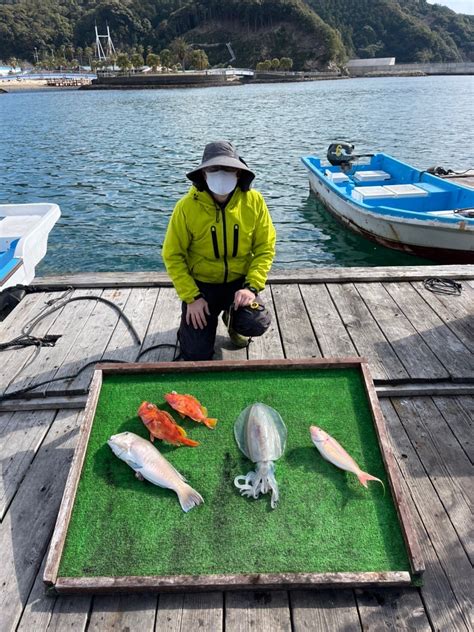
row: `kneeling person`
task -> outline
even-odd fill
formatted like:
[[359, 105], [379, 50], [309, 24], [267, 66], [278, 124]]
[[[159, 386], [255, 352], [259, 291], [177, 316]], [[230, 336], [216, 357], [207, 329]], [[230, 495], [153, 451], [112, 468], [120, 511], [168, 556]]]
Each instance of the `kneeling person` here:
[[183, 360], [208, 360], [213, 356], [218, 318], [221, 312], [232, 342], [239, 347], [246, 346], [250, 337], [262, 335], [270, 325], [270, 315], [257, 294], [264, 288], [275, 253], [276, 234], [269, 212], [262, 195], [249, 187], [255, 176], [231, 144], [223, 140], [206, 144], [201, 164], [186, 175], [194, 183], [187, 194], [177, 204], [170, 219], [164, 242], [162, 254], [167, 271], [182, 302], [181, 322], [178, 334]]

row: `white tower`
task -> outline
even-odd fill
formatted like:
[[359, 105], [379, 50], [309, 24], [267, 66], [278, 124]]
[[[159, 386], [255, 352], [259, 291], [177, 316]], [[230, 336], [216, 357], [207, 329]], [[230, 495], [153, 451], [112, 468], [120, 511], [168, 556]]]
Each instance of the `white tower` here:
[[[110, 58], [115, 57], [115, 48], [111, 38], [109, 26], [107, 25], [107, 35], [99, 35], [98, 31], [97, 26], [95, 26], [96, 42], [96, 47], [97, 57], [100, 62], [107, 62]], [[105, 45], [105, 51], [101, 40], [106, 40]]]

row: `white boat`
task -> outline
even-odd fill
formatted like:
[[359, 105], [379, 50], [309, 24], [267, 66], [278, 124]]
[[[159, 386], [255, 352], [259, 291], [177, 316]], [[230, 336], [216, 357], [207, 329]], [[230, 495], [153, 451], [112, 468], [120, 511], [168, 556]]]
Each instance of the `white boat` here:
[[[310, 187], [333, 215], [349, 228], [385, 246], [445, 263], [474, 263], [474, 190], [416, 169], [383, 153], [352, 157], [350, 144], [330, 145], [328, 152], [329, 164], [324, 164], [318, 157], [310, 156], [302, 159], [309, 172]], [[353, 160], [362, 157], [370, 157], [370, 163], [353, 165]]]
[[34, 279], [36, 265], [42, 260], [46, 253], [49, 233], [61, 215], [59, 206], [55, 204], [39, 203], [37, 204], [0, 205], [0, 290], [17, 285], [28, 285]]

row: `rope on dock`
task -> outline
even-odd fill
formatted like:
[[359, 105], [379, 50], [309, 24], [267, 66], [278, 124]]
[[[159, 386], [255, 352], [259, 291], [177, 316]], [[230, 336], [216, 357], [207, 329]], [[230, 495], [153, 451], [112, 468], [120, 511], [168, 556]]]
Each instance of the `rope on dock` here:
[[443, 279], [431, 277], [424, 280], [423, 283], [424, 288], [431, 292], [439, 294], [454, 295], [460, 295], [462, 291], [462, 285], [459, 283], [451, 279]]
[[[31, 334], [34, 327], [47, 316], [73, 301], [86, 300], [100, 301], [116, 310], [125, 323], [140, 349], [142, 341], [134, 326], [121, 308], [111, 301], [102, 297], [92, 296], [82, 296], [74, 297], [69, 295], [74, 291], [72, 287], [66, 290], [62, 296], [46, 302], [46, 307], [23, 327], [21, 334], [12, 340], [0, 344], [0, 352], [10, 348], [20, 348], [32, 345], [37, 347], [33, 359], [37, 356], [42, 347], [47, 346], [52, 347], [62, 335], [46, 335], [42, 337], [36, 337]], [[74, 380], [86, 369], [93, 365], [106, 362], [119, 363], [127, 363], [125, 360], [101, 358], [85, 364], [76, 373], [61, 377], [53, 378], [1, 395], [0, 402], [9, 399], [13, 399], [23, 396], [29, 392], [43, 386], [46, 386], [58, 381]], [[170, 343], [159, 343], [140, 350], [135, 359], [135, 363], [146, 353], [157, 348], [170, 347], [175, 349], [174, 360], [180, 358], [176, 354], [179, 345]], [[87, 394], [89, 389], [72, 390], [67, 390], [68, 394], [78, 395]], [[48, 397], [46, 390], [45, 391], [31, 394], [32, 397]], [[23, 366], [14, 377], [12, 381], [17, 378], [25, 366]]]

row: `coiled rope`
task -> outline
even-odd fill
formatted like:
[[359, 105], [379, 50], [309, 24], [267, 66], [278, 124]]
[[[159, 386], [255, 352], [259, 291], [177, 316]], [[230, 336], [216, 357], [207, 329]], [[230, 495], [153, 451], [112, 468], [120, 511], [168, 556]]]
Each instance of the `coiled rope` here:
[[431, 277], [424, 280], [423, 283], [424, 288], [431, 292], [439, 294], [454, 295], [460, 295], [462, 291], [462, 285], [459, 283], [451, 279], [444, 279], [433, 277]]

